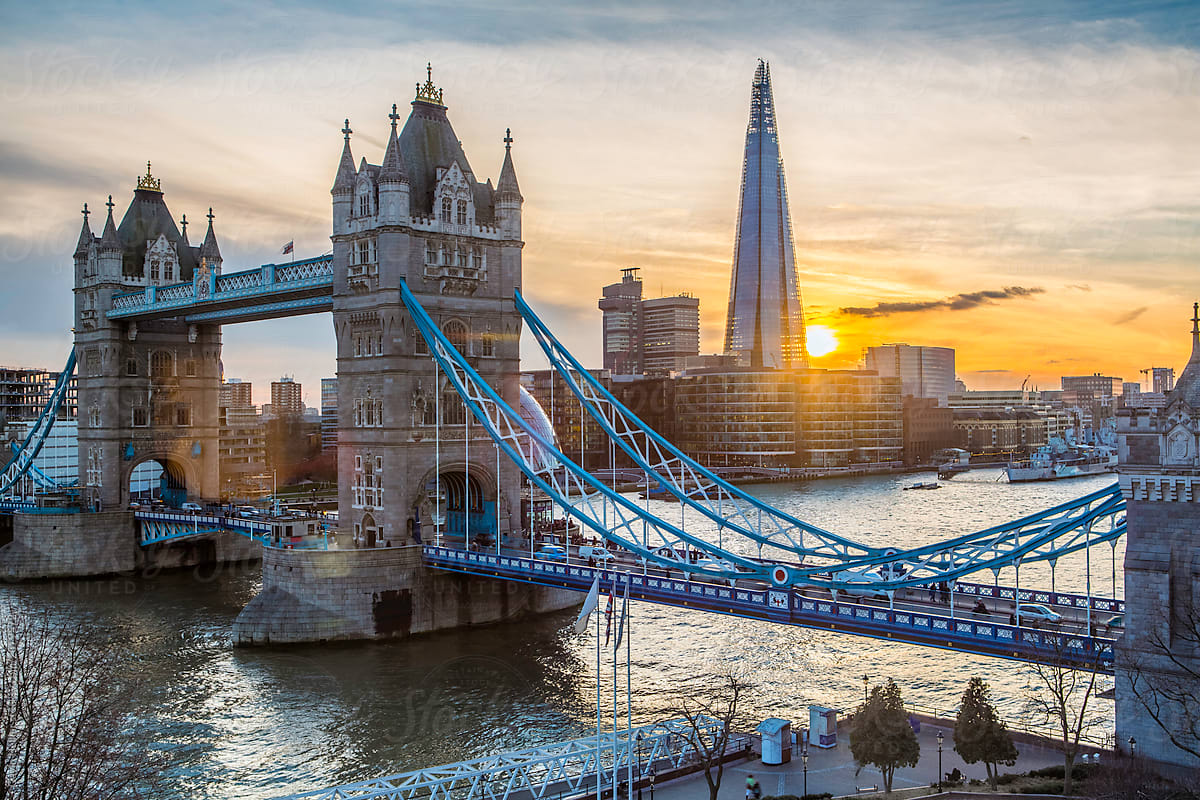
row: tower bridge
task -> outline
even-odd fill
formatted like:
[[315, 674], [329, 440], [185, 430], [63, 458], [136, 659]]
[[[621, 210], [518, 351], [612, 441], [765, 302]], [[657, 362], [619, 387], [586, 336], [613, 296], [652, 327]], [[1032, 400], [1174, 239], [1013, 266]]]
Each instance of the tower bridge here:
[[[1122, 458], [1140, 464], [1125, 493], [1118, 485], [1007, 523], [917, 548], [885, 548], [813, 526], [733, 486], [650, 429], [584, 370], [522, 297], [522, 203], [507, 130], [497, 182], [479, 179], [455, 134], [431, 72], [418, 88], [402, 130], [396, 105], [380, 164], [354, 159], [349, 120], [332, 188], [331, 254], [225, 273], [211, 208], [202, 245], [190, 245], [185, 216], [177, 227], [149, 163], [118, 226], [110, 197], [101, 236], [92, 234], [86, 210], [75, 254], [75, 343], [58, 389], [29, 436], [0, 473], [0, 509], [15, 512], [14, 541], [0, 551], [0, 568], [17, 577], [116, 571], [139, 561], [118, 551], [151, 555], [200, 541], [245, 541], [229, 558], [262, 552], [264, 587], [234, 624], [239, 644], [401, 636], [571, 606], [596, 577], [629, 584], [633, 596], [651, 602], [1001, 657], [1118, 671], [1118, 708], [1141, 725], [1121, 653], [1153, 652], [1154, 641], [1129, 642], [1097, 628], [1093, 614], [1124, 611], [1115, 599], [1020, 584], [1020, 565], [1057, 559], [1131, 534], [1128, 560], [1148, 594], [1128, 601], [1128, 626], [1184, 625], [1173, 605], [1200, 581], [1187, 559], [1196, 552], [1195, 527], [1177, 526], [1165, 556], [1149, 531], [1131, 529], [1167, 500], [1191, 520], [1199, 494], [1179, 470], [1200, 474], [1200, 328], [1193, 328], [1195, 353], [1162, 417], [1128, 428]], [[200, 503], [219, 499], [217, 400], [222, 325], [311, 313], [331, 313], [338, 365], [338, 534], [334, 548], [290, 551], [273, 545], [268, 525], [221, 514], [128, 512], [130, 474], [144, 461], [159, 461], [182, 497]], [[547, 423], [520, 397], [518, 344], [527, 325], [559, 377], [644, 483], [668, 492], [682, 507], [678, 524], [612, 487], [615, 459], [605, 482], [562, 453]], [[33, 459], [52, 424], [68, 378], [77, 371], [79, 411], [79, 505], [48, 516], [32, 513]], [[565, 538], [564, 563], [537, 548], [538, 536], [521, 512], [524, 489], [547, 496], [572, 528], [609, 546], [614, 564], [588, 564]], [[929, 587], [947, 587], [951, 598], [990, 596], [990, 616], [921, 598]], [[1054, 629], [1034, 627], [1020, 602], [1052, 603], [1066, 618]], [[975, 580], [1011, 567], [1017, 580], [1010, 588]], [[1170, 479], [1155, 477], [1159, 465], [1171, 466]], [[1187, 732], [1184, 716], [1167, 725]]]

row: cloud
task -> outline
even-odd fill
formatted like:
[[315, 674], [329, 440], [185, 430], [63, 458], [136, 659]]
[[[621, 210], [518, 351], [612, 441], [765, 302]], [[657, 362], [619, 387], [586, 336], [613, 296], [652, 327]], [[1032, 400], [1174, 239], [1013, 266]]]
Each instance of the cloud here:
[[937, 300], [901, 302], [881, 302], [872, 307], [842, 307], [840, 313], [847, 316], [874, 317], [886, 316], [894, 314], [935, 310], [965, 310], [1002, 300], [1022, 298], [1045, 292], [1044, 288], [1012, 286], [997, 290], [986, 290], [960, 294]]
[[1126, 313], [1117, 318], [1112, 323], [1118, 326], [1132, 322], [1149, 309], [1145, 306], [1141, 306]]

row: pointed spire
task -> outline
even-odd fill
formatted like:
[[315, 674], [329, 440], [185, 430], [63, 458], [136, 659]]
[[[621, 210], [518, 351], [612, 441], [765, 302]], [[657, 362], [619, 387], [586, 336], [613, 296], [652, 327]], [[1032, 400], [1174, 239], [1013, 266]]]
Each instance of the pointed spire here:
[[331, 190], [331, 194], [349, 194], [353, 192], [356, 171], [350, 145], [350, 136], [353, 132], [349, 124], [350, 120], [346, 119], [342, 132], [344, 136], [344, 147], [334, 184]]
[[83, 223], [76, 250], [74, 255], [79, 255], [87, 252], [92, 240], [92, 233], [91, 233], [88, 219], [90, 212], [86, 203], [84, 203], [83, 208], [81, 212], [83, 216]]
[[219, 250], [213, 225], [214, 215], [210, 206], [207, 217], [209, 222], [207, 231], [199, 252], [201, 260], [221, 260], [221, 255]]
[[1184, 401], [1193, 409], [1200, 409], [1200, 303], [1193, 303], [1192, 352], [1189, 360], [1179, 377], [1169, 397], [1168, 404], [1178, 399]]
[[120, 250], [121, 246], [113, 216], [114, 203], [110, 194], [106, 205], [108, 210], [107, 217], [101, 240], [101, 249], [106, 250]]
[[188, 222], [186, 218], [186, 214], [183, 214], [181, 220], [181, 242], [182, 246], [189, 246], [187, 235], [187, 228]]
[[511, 136], [511, 129], [506, 129], [506, 135], [503, 140], [505, 144], [505, 157], [496, 187], [498, 197], [507, 197], [522, 200], [511, 156], [511, 147], [513, 140]]
[[397, 105], [393, 103], [392, 112], [389, 116], [391, 123], [391, 129], [388, 142], [379, 175], [380, 183], [408, 183], [409, 180], [405, 172], [398, 139], [397, 130], [399, 115], [397, 111]]

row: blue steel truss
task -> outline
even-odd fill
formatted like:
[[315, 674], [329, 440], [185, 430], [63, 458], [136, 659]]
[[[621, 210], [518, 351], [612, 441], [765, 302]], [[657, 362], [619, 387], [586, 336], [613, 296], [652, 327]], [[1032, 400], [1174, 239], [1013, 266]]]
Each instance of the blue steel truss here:
[[150, 286], [140, 291], [113, 296], [112, 308], [106, 315], [114, 319], [140, 320], [167, 317], [182, 317], [188, 322], [221, 323], [225, 324], [322, 312], [332, 310], [333, 260], [331, 254], [284, 264], [267, 264], [255, 269], [222, 275], [198, 271], [191, 282], [159, 287]]
[[[619, 401], [570, 354], [518, 293], [514, 293], [517, 307], [557, 373], [609, 439], [636, 463], [641, 470], [680, 502], [758, 544], [760, 556], [764, 544], [802, 556], [833, 557], [842, 563], [834, 565], [842, 580], [829, 579], [830, 564], [800, 566], [798, 573], [814, 584], [838, 589], [840, 585], [869, 580], [888, 590], [953, 580], [984, 568], [994, 570], [1035, 561], [1051, 561], [1098, 543], [1113, 541], [1125, 533], [1124, 504], [1118, 484], [1069, 502], [1013, 521], [925, 547], [908, 550], [868, 547], [812, 526], [774, 508], [719, 477], [659, 435]], [[817, 542], [806, 547], [804, 533]]]
[[[956, 579], [983, 569], [997, 570], [1034, 560], [1049, 560], [1119, 536], [1124, 533], [1124, 503], [1116, 486], [1015, 521], [928, 546], [906, 550], [867, 548], [868, 554], [856, 557], [826, 550], [824, 564], [750, 558], [708, 541], [664, 520], [605, 485], [540, 436], [478, 374], [435, 325], [404, 283], [400, 293], [443, 373], [494, 442], [541, 489], [561, 505], [568, 514], [599, 535], [650, 563], [674, 567], [686, 573], [716, 575], [728, 579], [758, 577], [778, 586], [809, 585], [838, 590], [861, 588], [864, 582], [884, 592]], [[568, 368], [562, 373], [589, 412], [647, 475], [708, 516], [720, 515], [725, 500], [746, 499], [755, 517], [804, 525], [724, 482], [669, 444], [604, 391], [608, 409], [627, 414], [626, 432], [635, 430], [658, 450], [660, 462], [652, 464], [614, 428], [608, 418], [591, 403]], [[724, 522], [735, 535], [747, 536], [760, 550], [763, 544], [803, 557], [814, 554], [791, 540], [767, 538], [747, 524], [729, 523]], [[697, 493], [679, 484], [688, 476], [663, 466], [685, 465], [699, 486], [720, 486], [716, 507], [694, 501]], [[533, 464], [524, 454], [521, 439], [533, 440], [544, 455]], [[566, 350], [559, 345], [547, 351], [557, 369], [563, 365], [557, 354]], [[537, 321], [535, 333], [543, 343], [550, 340], [548, 330]], [[697, 564], [686, 551], [698, 550], [708, 563]], [[576, 375], [589, 374], [570, 358]], [[749, 513], [741, 512], [741, 520], [752, 524]]]
[[48, 401], [23, 442], [0, 473], [0, 495], [10, 494], [14, 491], [18, 482], [30, 472], [34, 461], [43, 446], [66, 396], [76, 364], [76, 355], [72, 348], [65, 366]]

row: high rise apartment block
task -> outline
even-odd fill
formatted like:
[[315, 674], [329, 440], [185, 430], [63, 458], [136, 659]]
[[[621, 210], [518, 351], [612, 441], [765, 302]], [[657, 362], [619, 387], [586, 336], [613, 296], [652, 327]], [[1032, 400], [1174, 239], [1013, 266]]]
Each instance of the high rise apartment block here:
[[902, 384], [901, 395], [922, 398], [935, 398], [941, 406], [947, 405], [948, 396], [955, 391], [955, 352], [953, 348], [922, 346], [913, 346], [906, 344], [886, 344], [867, 348], [864, 355], [864, 368], [887, 377], [900, 377]]
[[272, 414], [277, 417], [298, 417], [303, 415], [304, 411], [302, 396], [302, 385], [290, 377], [284, 377], [277, 381], [273, 381], [271, 385], [271, 406]]
[[338, 411], [338, 382], [336, 378], [321, 378], [321, 450], [328, 450], [336, 449], [337, 443]]
[[253, 406], [252, 395], [252, 383], [232, 378], [227, 380], [223, 380], [219, 387], [218, 400], [218, 407], [231, 407], [244, 408]]
[[642, 282], [637, 275], [638, 267], [622, 269], [622, 281], [603, 287], [599, 308], [603, 313], [602, 331], [603, 351], [603, 367], [612, 374], [627, 375], [642, 374], [641, 319]]

